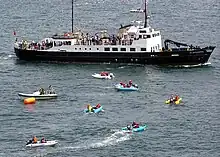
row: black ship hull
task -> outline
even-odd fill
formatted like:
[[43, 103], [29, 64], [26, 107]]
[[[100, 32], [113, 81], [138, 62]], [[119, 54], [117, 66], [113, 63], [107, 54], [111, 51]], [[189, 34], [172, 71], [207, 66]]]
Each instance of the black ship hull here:
[[76, 62], [99, 63], [127, 63], [140, 64], [163, 65], [190, 65], [203, 64], [207, 62], [215, 47], [210, 46], [210, 47], [201, 48], [190, 50], [178, 50], [173, 49], [169, 51], [155, 52], [138, 52], [130, 53], [132, 52], [127, 53], [121, 52], [74, 52], [56, 51], [34, 50], [24, 49], [18, 48], [14, 48], [16, 55], [20, 60], [31, 61], [45, 61], [68, 62]]

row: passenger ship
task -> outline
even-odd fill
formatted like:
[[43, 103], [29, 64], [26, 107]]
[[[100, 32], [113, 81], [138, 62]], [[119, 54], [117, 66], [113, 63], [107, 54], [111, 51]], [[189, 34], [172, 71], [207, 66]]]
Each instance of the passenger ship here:
[[86, 34], [79, 30], [75, 32], [73, 30], [73, 0], [72, 3], [72, 33], [65, 33], [46, 38], [37, 43], [25, 41], [24, 40], [15, 42], [14, 50], [17, 56], [20, 60], [33, 61], [47, 61], [70, 62], [106, 63], [124, 63], [145, 64], [168, 65], [194, 65], [206, 63], [216, 46], [209, 46], [202, 48], [169, 40], [164, 40], [164, 47], [162, 44], [161, 33], [149, 26], [148, 22], [147, 5], [147, 1], [145, 0], [145, 6], [144, 10], [139, 9], [137, 10], [131, 10], [131, 12], [142, 13], [145, 15], [144, 22], [138, 21], [125, 26], [121, 26], [118, 30], [118, 34], [110, 36], [106, 31], [102, 31], [94, 35]]

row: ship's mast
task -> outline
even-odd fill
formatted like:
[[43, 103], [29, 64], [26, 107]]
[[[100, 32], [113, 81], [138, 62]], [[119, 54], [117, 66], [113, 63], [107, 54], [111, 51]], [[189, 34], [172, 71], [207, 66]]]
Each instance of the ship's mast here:
[[147, 26], [147, 0], [145, 0], [145, 10], [144, 8], [145, 17], [144, 28], [148, 27]]
[[73, 0], [72, 1], [72, 34], [73, 32]]

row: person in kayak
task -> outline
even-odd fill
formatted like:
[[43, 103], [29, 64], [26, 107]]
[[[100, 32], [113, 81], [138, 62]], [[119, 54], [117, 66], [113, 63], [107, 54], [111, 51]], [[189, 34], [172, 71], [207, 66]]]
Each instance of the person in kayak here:
[[170, 103], [174, 103], [175, 99], [174, 95], [172, 94], [169, 100], [170, 100]]
[[127, 87], [129, 87], [129, 88], [133, 85], [132, 80], [129, 80], [129, 84], [128, 82]]
[[32, 143], [37, 143], [38, 140], [36, 136], [35, 135], [32, 139]]
[[120, 86], [121, 85], [124, 87], [126, 87], [126, 84], [122, 82], [120, 82]]
[[179, 97], [176, 93], [175, 95], [171, 95], [170, 100], [169, 98], [170, 102], [170, 103], [174, 103], [174, 102], [179, 100]]
[[139, 124], [134, 121], [133, 120], [132, 127], [135, 128], [139, 128]]
[[94, 107], [93, 108], [93, 109], [97, 109], [101, 107], [101, 106], [102, 105], [98, 104]]
[[129, 125], [127, 125], [127, 130], [130, 130], [128, 131], [132, 130], [131, 126]]
[[87, 106], [88, 112], [93, 112], [93, 108], [89, 103]]
[[179, 100], [179, 96], [177, 95], [175, 95], [175, 101], [178, 101]]

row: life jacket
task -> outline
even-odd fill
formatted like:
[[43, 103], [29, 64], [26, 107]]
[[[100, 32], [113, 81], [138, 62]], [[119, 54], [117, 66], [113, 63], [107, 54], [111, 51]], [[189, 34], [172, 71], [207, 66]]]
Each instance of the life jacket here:
[[33, 142], [36, 143], [37, 143], [37, 139], [38, 138], [34, 137]]
[[177, 95], [175, 98], [175, 101], [178, 101], [179, 97]]
[[93, 111], [92, 110], [92, 106], [90, 104], [88, 107], [89, 112]]
[[97, 103], [96, 108], [100, 108], [101, 106], [102, 105], [98, 104]]

